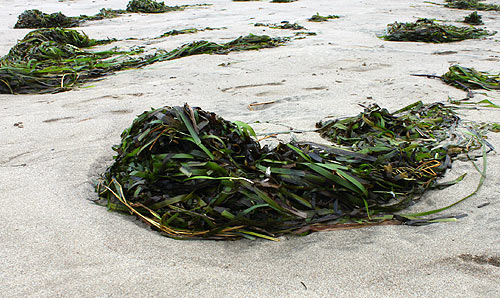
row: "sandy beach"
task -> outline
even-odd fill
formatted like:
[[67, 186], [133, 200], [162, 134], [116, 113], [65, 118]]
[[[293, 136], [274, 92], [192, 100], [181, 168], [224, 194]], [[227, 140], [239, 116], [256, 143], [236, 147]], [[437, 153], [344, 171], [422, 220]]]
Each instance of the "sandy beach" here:
[[[97, 197], [93, 183], [112, 161], [112, 146], [120, 142], [120, 134], [138, 114], [153, 107], [172, 106], [188, 103], [216, 113], [228, 120], [239, 120], [251, 124], [259, 134], [289, 129], [311, 130], [320, 119], [354, 115], [373, 102], [393, 111], [420, 99], [425, 103], [465, 98], [466, 93], [435, 79], [409, 76], [413, 73], [442, 75], [455, 63], [498, 74], [500, 34], [480, 39], [444, 44], [430, 44], [418, 42], [388, 42], [377, 37], [393, 21], [413, 21], [420, 17], [453, 21], [461, 19], [471, 11], [449, 9], [422, 1], [302, 0], [291, 3], [270, 3], [266, 1], [234, 2], [227, 0], [169, 1], [168, 5], [207, 3], [212, 4], [164, 14], [126, 14], [118, 18], [87, 22], [77, 29], [96, 39], [110, 38], [127, 39], [112, 44], [120, 47], [143, 46], [147, 49], [171, 49], [194, 40], [225, 42], [249, 33], [292, 37], [293, 31], [256, 27], [253, 23], [297, 22], [318, 35], [290, 41], [282, 47], [218, 55], [199, 55], [155, 64], [139, 69], [121, 71], [67, 92], [42, 95], [0, 95], [0, 244], [0, 297], [379, 297], [500, 297], [500, 266], [478, 261], [482, 258], [500, 258], [500, 158], [496, 152], [489, 153], [487, 178], [478, 194], [446, 211], [442, 215], [468, 214], [455, 222], [434, 224], [420, 227], [384, 226], [361, 229], [316, 233], [303, 237], [282, 237], [280, 241], [180, 241], [164, 237], [133, 217], [109, 211], [91, 201]], [[36, 8], [48, 13], [60, 11], [69, 16], [96, 14], [101, 8], [125, 9], [128, 0], [48, 0], [5, 1], [0, 1], [0, 56], [5, 55], [30, 29], [12, 29], [23, 10]], [[445, 206], [474, 191], [480, 176], [470, 162], [456, 161], [446, 176], [446, 181], [468, 173], [463, 182], [443, 190], [428, 192], [410, 211], [424, 211]], [[500, 122], [500, 109], [460, 110], [462, 119]], [[208, 27], [224, 29], [157, 39], [151, 39], [173, 29]], [[500, 31], [500, 12], [480, 12], [487, 30]], [[280, 135], [276, 140], [322, 140], [314, 133]], [[318, 12], [322, 15], [337, 14], [342, 18], [321, 23], [312, 23], [305, 20]], [[486, 91], [487, 95], [476, 94], [475, 100], [488, 99], [500, 105], [500, 92]], [[490, 133], [487, 140], [499, 150], [500, 134]], [[274, 102], [250, 110], [249, 103]]]

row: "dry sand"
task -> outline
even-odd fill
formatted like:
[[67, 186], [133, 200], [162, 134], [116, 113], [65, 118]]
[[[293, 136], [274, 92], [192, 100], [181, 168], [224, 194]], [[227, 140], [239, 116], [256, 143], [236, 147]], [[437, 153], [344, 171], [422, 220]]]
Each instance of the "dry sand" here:
[[[139, 45], [170, 49], [192, 40], [205, 39], [221, 42], [252, 32], [275, 36], [292, 35], [287, 31], [252, 26], [254, 22], [297, 21], [319, 35], [293, 41], [280, 48], [223, 55], [200, 55], [157, 64], [141, 69], [124, 71], [87, 85], [91, 87], [53, 95], [0, 95], [0, 290], [0, 297], [38, 296], [129, 297], [133, 296], [210, 297], [500, 297], [500, 267], [459, 257], [466, 254], [500, 258], [499, 174], [500, 158], [493, 152], [488, 159], [488, 177], [477, 195], [444, 214], [469, 214], [458, 222], [437, 224], [423, 227], [389, 226], [313, 234], [306, 237], [283, 239], [279, 242], [245, 240], [229, 242], [199, 241], [178, 241], [163, 237], [131, 217], [109, 212], [88, 200], [95, 198], [91, 181], [111, 163], [111, 146], [118, 143], [121, 131], [129, 125], [136, 115], [149, 108], [188, 103], [219, 114], [229, 120], [260, 121], [255, 127], [260, 133], [286, 130], [282, 125], [309, 130], [323, 117], [353, 115], [362, 110], [359, 104], [377, 103], [393, 110], [418, 100], [429, 102], [463, 98], [466, 93], [435, 80], [408, 76], [412, 73], [443, 74], [453, 62], [488, 71], [498, 71], [500, 34], [492, 37], [449, 44], [395, 43], [377, 39], [389, 22], [414, 20], [419, 17], [453, 20], [460, 19], [469, 12], [448, 9], [418, 1], [303, 0], [287, 4], [206, 0], [214, 5], [158, 15], [135, 14], [85, 24], [81, 29], [94, 38], [154, 37], [168, 30], [192, 27], [224, 27], [228, 29], [173, 37], [157, 41], [129, 41], [117, 43], [124, 46]], [[1, 0], [0, 5], [0, 56], [4, 54], [30, 30], [13, 30], [17, 17], [24, 9], [39, 8], [46, 12], [61, 11], [67, 15], [94, 14], [102, 7], [125, 8], [127, 0], [91, 1], [38, 0], [12, 1]], [[452, 179], [465, 172], [470, 173], [463, 182], [446, 190], [429, 193], [412, 210], [426, 210], [444, 206], [474, 190], [479, 176], [469, 163], [457, 162], [447, 178]], [[464, 119], [500, 120], [499, 110], [464, 111]], [[484, 11], [483, 18], [488, 29], [500, 31], [500, 13]], [[317, 12], [324, 14], [340, 14], [342, 18], [325, 23], [309, 23], [304, 20]], [[249, 111], [248, 103], [277, 101], [257, 111]], [[500, 149], [500, 135], [491, 133], [490, 142]], [[487, 92], [494, 102], [500, 103], [499, 92]], [[191, 1], [167, 1], [173, 4], [201, 3]], [[314, 134], [294, 136], [298, 138], [317, 138]], [[456, 51], [448, 55], [432, 54], [444, 51]], [[23, 122], [23, 129], [13, 124]]]

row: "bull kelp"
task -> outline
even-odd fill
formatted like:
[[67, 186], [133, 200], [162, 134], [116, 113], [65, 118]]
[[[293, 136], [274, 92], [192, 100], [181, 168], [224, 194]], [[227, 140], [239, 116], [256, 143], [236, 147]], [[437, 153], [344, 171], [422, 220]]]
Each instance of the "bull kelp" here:
[[[437, 178], [442, 177], [456, 156], [483, 147], [483, 138], [478, 134], [461, 132], [462, 123], [451, 108], [440, 103], [428, 104], [418, 102], [393, 113], [374, 105], [354, 117], [317, 123], [318, 130], [323, 137], [333, 142], [333, 146], [307, 142], [280, 143], [273, 150], [254, 141], [255, 133], [249, 125], [239, 121], [229, 122], [212, 113], [185, 105], [181, 107], [166, 107], [145, 112], [137, 117], [129, 128], [123, 132], [121, 144], [112, 148], [117, 152], [114, 163], [106, 170], [96, 188], [101, 199], [106, 202], [109, 209], [130, 212], [167, 236], [175, 238], [226, 239], [260, 237], [270, 239], [288, 233], [302, 234], [315, 231], [383, 224], [423, 224], [430, 220], [414, 220], [416, 215], [393, 215], [395, 211], [404, 209], [427, 190], [449, 186], [461, 180], [463, 176], [452, 182], [437, 184]], [[447, 207], [425, 213], [429, 214], [445, 210]]]
[[468, 10], [492, 11], [500, 11], [500, 6], [496, 4], [484, 3], [483, 2], [485, 1], [479, 0], [446, 0], [444, 6], [450, 8]]
[[79, 83], [112, 73], [121, 69], [141, 67], [157, 62], [170, 60], [192, 55], [205, 54], [224, 54], [234, 51], [254, 50], [262, 48], [276, 47], [284, 43], [285, 39], [254, 35], [240, 37], [230, 42], [222, 44], [206, 41], [196, 41], [182, 46], [171, 51], [160, 50], [153, 54], [141, 55], [141, 51], [119, 51], [115, 50], [101, 51], [90, 51], [85, 48], [109, 42], [90, 39], [84, 34], [71, 29], [54, 28], [56, 29], [38, 29], [29, 33], [11, 49], [9, 53], [0, 59], [0, 93], [51, 93], [65, 91], [70, 89]]
[[446, 83], [465, 90], [474, 89], [482, 89], [491, 90], [500, 89], [500, 74], [491, 74], [486, 72], [478, 71], [473, 68], [470, 68], [459, 65], [454, 65], [448, 68], [450, 69], [443, 75], [440, 78]]
[[396, 22], [387, 26], [387, 31], [383, 38], [389, 41], [414, 41], [436, 43], [442, 43], [460, 41], [468, 39], [476, 39], [494, 34], [497, 32], [490, 32], [484, 29], [476, 28], [471, 26], [467, 27], [459, 27], [451, 25], [438, 24], [433, 20], [423, 18], [411, 23], [402, 23]]

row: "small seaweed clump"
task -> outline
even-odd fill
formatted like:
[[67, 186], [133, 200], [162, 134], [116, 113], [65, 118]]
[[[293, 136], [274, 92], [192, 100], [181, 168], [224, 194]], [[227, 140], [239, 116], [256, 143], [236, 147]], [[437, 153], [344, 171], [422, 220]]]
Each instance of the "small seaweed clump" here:
[[327, 21], [331, 19], [337, 19], [341, 17], [337, 15], [333, 15], [323, 16], [319, 15], [319, 13], [318, 13], [310, 17], [308, 20], [308, 21], [313, 22], [323, 22]]
[[298, 36], [316, 36], [317, 34], [318, 33], [314, 32], [300, 31], [302, 32], [297, 32], [293, 35]]
[[225, 28], [218, 28], [206, 27], [201, 29], [193, 28], [189, 28], [177, 30], [178, 29], [171, 30], [164, 33], [160, 36], [156, 38], [160, 38], [172, 36], [187, 34], [193, 34], [199, 32], [205, 31], [220, 30]]
[[127, 11], [122, 9], [116, 9], [118, 10], [112, 9], [102, 8], [99, 13], [96, 14], [91, 16], [81, 15], [79, 18], [83, 21], [87, 21], [100, 20], [105, 19], [114, 18], [127, 13]]
[[151, 0], [131, 0], [127, 5], [126, 11], [130, 12], [153, 13], [162, 13], [171, 11], [175, 11], [184, 10], [186, 6], [168, 6], [163, 3], [165, 2], [158, 2]]
[[271, 3], [288, 3], [298, 1], [296, 0], [272, 0]]
[[268, 27], [272, 29], [282, 29], [297, 30], [301, 30], [306, 29], [306, 28], [297, 23], [291, 23], [288, 21], [283, 21], [279, 24], [271, 24], [259, 23], [255, 23], [254, 26], [264, 26]]
[[480, 25], [484, 24], [482, 20], [481, 14], [480, 16], [477, 12], [477, 11], [474, 12], [464, 17], [464, 23], [467, 23], [473, 25]]
[[315, 231], [375, 224], [426, 223], [425, 219], [413, 221], [409, 217], [392, 215], [395, 211], [403, 209], [428, 189], [451, 186], [463, 177], [451, 182], [439, 184], [435, 183], [451, 165], [452, 160], [460, 154], [481, 147], [482, 138], [478, 135], [460, 133], [460, 120], [450, 107], [437, 103], [426, 105], [418, 102], [393, 113], [375, 105], [354, 117], [318, 123], [320, 135], [336, 144], [332, 146], [306, 142], [281, 143], [275, 148], [261, 147], [254, 139], [255, 133], [249, 125], [238, 121], [229, 122], [212, 113], [185, 105], [181, 107], [166, 107], [145, 112], [136, 118], [130, 127], [123, 132], [121, 144], [113, 148], [117, 154], [115, 161], [105, 172], [97, 188], [100, 197], [110, 209], [133, 213], [156, 229], [173, 238], [227, 239], [260, 237], [270, 239], [286, 233], [302, 234]]
[[483, 3], [482, 4], [482, 0], [445, 0], [446, 4], [443, 6], [450, 8], [469, 10], [491, 11], [500, 11], [500, 5], [495, 4]]
[[440, 43], [460, 41], [468, 39], [475, 39], [495, 34], [495, 32], [491, 33], [486, 30], [472, 27], [459, 27], [451, 25], [443, 25], [435, 23], [433, 20], [427, 19], [420, 19], [413, 23], [402, 23], [396, 22], [387, 26], [387, 32], [383, 39], [390, 41], [416, 41], [425, 42]]
[[198, 41], [187, 44], [171, 51], [158, 51], [154, 54], [138, 56], [142, 51], [89, 51], [84, 48], [110, 42], [112, 40], [105, 40], [101, 41], [90, 39], [84, 34], [71, 29], [54, 28], [52, 29], [38, 29], [29, 33], [11, 49], [9, 53], [0, 59], [0, 93], [36, 93], [59, 92], [69, 90], [78, 83], [87, 81], [97, 77], [103, 76], [125, 68], [141, 67], [157, 62], [175, 59], [191, 55], [206, 54], [224, 54], [234, 51], [253, 50], [278, 46], [284, 43], [287, 39], [273, 38], [266, 36], [250, 35], [238, 38], [230, 42], [223, 44], [205, 41]]
[[27, 28], [31, 29], [42, 28], [49, 28], [58, 27], [65, 28], [76, 27], [80, 25], [81, 20], [77, 17], [68, 17], [63, 14], [59, 12], [48, 14], [36, 9], [31, 10], [25, 10], [20, 16], [19, 14], [18, 20], [14, 27], [15, 29], [22, 28]]
[[489, 90], [500, 89], [500, 77], [498, 73], [496, 75], [485, 72], [478, 71], [473, 68], [469, 68], [458, 65], [454, 65], [449, 68], [448, 72], [441, 76], [441, 79], [446, 83], [465, 90], [474, 89], [484, 89]]

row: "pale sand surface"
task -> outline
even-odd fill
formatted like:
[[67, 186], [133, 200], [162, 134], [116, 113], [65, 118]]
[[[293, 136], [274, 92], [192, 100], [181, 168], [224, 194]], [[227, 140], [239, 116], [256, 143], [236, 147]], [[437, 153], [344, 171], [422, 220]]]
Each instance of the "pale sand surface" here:
[[[124, 71], [87, 85], [93, 87], [52, 95], [0, 95], [0, 297], [43, 296], [125, 297], [129, 296], [216, 297], [500, 297], [500, 267], [461, 260], [460, 254], [500, 256], [499, 157], [493, 153], [488, 158], [488, 177], [480, 193], [444, 214], [468, 213], [456, 223], [443, 223], [423, 227], [389, 226], [356, 230], [316, 233], [306, 237], [283, 239], [279, 242], [245, 240], [229, 242], [199, 241], [178, 241], [163, 237], [131, 217], [109, 212], [89, 201], [96, 196], [91, 183], [111, 162], [111, 146], [118, 143], [120, 134], [139, 113], [152, 107], [188, 103], [219, 114], [227, 119], [262, 123], [254, 125], [258, 132], [283, 131], [285, 125], [300, 129], [312, 129], [316, 121], [328, 116], [338, 117], [356, 114], [362, 109], [358, 104], [376, 103], [393, 110], [418, 100], [429, 102], [463, 98], [466, 93], [435, 80], [409, 76], [410, 73], [443, 74], [453, 62], [487, 71], [499, 71], [500, 36], [449, 44], [400, 43], [382, 41], [376, 37], [393, 21], [409, 21], [421, 17], [454, 20], [463, 18], [468, 12], [448, 9], [416, 1], [302, 0], [288, 5], [263, 2], [232, 2], [228, 0], [205, 0], [214, 6], [156, 15], [128, 15], [118, 18], [87, 23], [81, 28], [92, 38], [154, 37], [168, 30], [192, 27], [228, 27], [228, 29], [174, 37], [152, 42], [134, 40], [117, 43], [128, 47], [135, 44], [170, 49], [192, 40], [205, 39], [223, 42], [251, 32], [278, 36], [291, 35], [290, 31], [276, 30], [250, 25], [254, 22], [297, 21], [319, 35], [293, 41], [280, 48], [223, 55], [201, 55], [157, 64], [141, 69]], [[39, 8], [47, 12], [61, 11], [67, 15], [94, 14], [102, 7], [125, 8], [127, 0], [91, 1], [12, 1], [0, 0], [0, 56], [4, 54], [30, 30], [12, 30], [19, 13], [26, 9]], [[447, 205], [475, 189], [478, 178], [470, 163], [457, 162], [446, 178], [453, 179], [465, 172], [470, 173], [462, 183], [442, 191], [429, 193], [412, 210], [427, 210]], [[465, 119], [500, 121], [500, 110], [483, 110], [462, 113]], [[317, 12], [321, 14], [339, 14], [343, 18], [325, 23], [309, 23], [304, 20]], [[483, 12], [483, 19], [490, 30], [500, 31], [500, 13]], [[272, 100], [278, 103], [256, 111], [250, 111], [247, 104]], [[490, 134], [490, 142], [500, 149], [500, 135]], [[488, 92], [496, 103], [500, 103], [500, 93]], [[452, 50], [457, 54], [436, 55], [432, 52]], [[319, 140], [313, 133], [295, 137]], [[168, 1], [180, 4], [201, 3], [193, 1]], [[23, 122], [24, 128], [14, 127], [16, 122]], [[491, 203], [483, 208], [476, 207], [487, 202]], [[230, 61], [229, 67], [217, 66]]]

